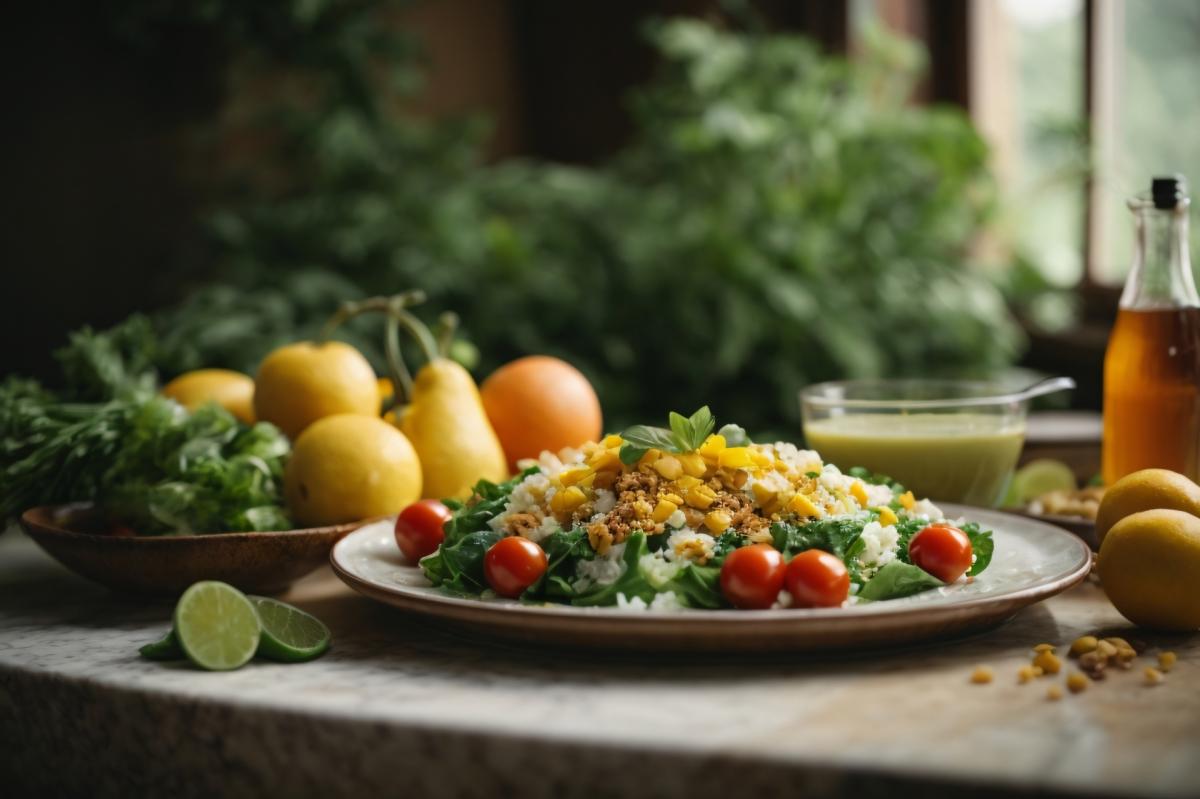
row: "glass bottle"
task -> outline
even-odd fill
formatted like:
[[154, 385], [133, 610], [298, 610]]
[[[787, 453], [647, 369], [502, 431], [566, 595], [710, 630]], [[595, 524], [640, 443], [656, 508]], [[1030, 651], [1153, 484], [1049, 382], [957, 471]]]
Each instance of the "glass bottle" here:
[[1107, 485], [1136, 470], [1153, 467], [1169, 469], [1200, 480], [1200, 304], [1195, 287], [1188, 249], [1188, 197], [1182, 176], [1154, 178], [1150, 192], [1131, 197], [1127, 204], [1135, 216], [1136, 242], [1132, 267], [1120, 300], [1117, 319], [1109, 339], [1104, 364], [1104, 426], [1102, 472]]

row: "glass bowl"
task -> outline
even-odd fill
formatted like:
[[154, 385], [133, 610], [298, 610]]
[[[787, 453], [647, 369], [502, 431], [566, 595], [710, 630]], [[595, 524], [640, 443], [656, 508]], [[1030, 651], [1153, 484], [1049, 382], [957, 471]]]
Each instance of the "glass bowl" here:
[[800, 392], [804, 434], [809, 447], [818, 451], [826, 463], [833, 463], [844, 471], [857, 465], [895, 479], [920, 498], [991, 507], [1000, 504], [1023, 447], [1030, 396], [1029, 390], [1015, 392], [995, 383], [923, 379], [830, 381], [808, 386]]

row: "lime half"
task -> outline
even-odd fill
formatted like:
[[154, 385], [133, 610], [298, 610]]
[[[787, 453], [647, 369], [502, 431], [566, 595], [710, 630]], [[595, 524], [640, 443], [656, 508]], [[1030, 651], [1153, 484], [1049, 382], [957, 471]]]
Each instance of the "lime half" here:
[[174, 632], [184, 653], [196, 665], [207, 670], [229, 670], [238, 668], [248, 662], [254, 656], [259, 644], [261, 625], [254, 607], [244, 594], [227, 584], [213, 581], [195, 583], [185, 591], [176, 607], [174, 617]]
[[145, 645], [140, 648], [139, 652], [143, 657], [153, 660], [170, 660], [183, 659], [185, 655], [178, 642], [173, 629], [168, 631], [162, 639]]
[[1014, 475], [1004, 504], [1008, 507], [1017, 507], [1025, 505], [1040, 496], [1053, 491], [1073, 491], [1078, 487], [1072, 470], [1064, 463], [1050, 459], [1036, 459], [1018, 469]]
[[251, 596], [250, 600], [257, 611], [261, 622], [262, 630], [258, 653], [265, 657], [284, 662], [300, 662], [313, 659], [324, 653], [330, 646], [331, 636], [329, 629], [312, 615], [285, 603], [265, 597]]

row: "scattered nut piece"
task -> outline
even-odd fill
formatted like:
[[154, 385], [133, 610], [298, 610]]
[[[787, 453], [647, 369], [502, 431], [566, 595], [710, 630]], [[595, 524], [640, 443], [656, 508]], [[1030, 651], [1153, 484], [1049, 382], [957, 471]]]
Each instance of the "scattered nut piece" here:
[[1032, 650], [1037, 653], [1050, 652], [1054, 652], [1056, 648], [1054, 645], [1047, 643], [1043, 643], [1036, 645]]
[[1078, 657], [1096, 650], [1099, 641], [1093, 636], [1088, 635], [1077, 638], [1072, 644], [1068, 653], [1072, 656]]
[[1169, 672], [1173, 667], [1177, 661], [1177, 655], [1172, 651], [1164, 651], [1158, 655], [1159, 669], [1163, 672]]
[[1042, 669], [1045, 674], [1056, 674], [1061, 670], [1062, 663], [1061, 659], [1052, 652], [1048, 651], [1042, 651], [1032, 661], [1033, 665]]
[[1061, 687], [1057, 685], [1051, 685], [1047, 691], [1046, 698], [1050, 701], [1059, 701], [1064, 695]]
[[991, 683], [993, 679], [993, 671], [989, 668], [981, 665], [976, 666], [970, 677], [970, 681], [975, 684], [984, 684]]
[[1157, 685], [1163, 682], [1164, 676], [1162, 672], [1152, 667], [1146, 667], [1144, 670], [1144, 676], [1145, 684], [1150, 686]]
[[1102, 640], [1097, 643], [1096, 650], [1098, 652], [1105, 658], [1110, 658], [1115, 657], [1118, 653], [1118, 648], [1107, 640]]
[[1079, 693], [1087, 689], [1088, 681], [1083, 673], [1075, 672], [1067, 677], [1066, 684], [1069, 690], [1073, 693]]
[[1022, 666], [1018, 671], [1018, 684], [1024, 684], [1041, 675], [1041, 669], [1031, 665]]

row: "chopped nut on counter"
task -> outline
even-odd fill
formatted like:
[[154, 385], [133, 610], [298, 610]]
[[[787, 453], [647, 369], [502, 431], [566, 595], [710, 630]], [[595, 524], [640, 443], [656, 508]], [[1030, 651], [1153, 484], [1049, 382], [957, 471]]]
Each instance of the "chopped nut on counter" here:
[[1043, 643], [1036, 645], [1032, 650], [1037, 653], [1050, 652], [1054, 652], [1057, 648], [1053, 645], [1048, 643]]
[[1088, 680], [1081, 672], [1074, 672], [1067, 677], [1066, 684], [1069, 690], [1073, 693], [1080, 693], [1087, 689]]
[[1163, 672], [1169, 672], [1173, 667], [1177, 661], [1177, 655], [1172, 651], [1164, 651], [1158, 655], [1159, 669]]
[[1157, 685], [1163, 682], [1164, 676], [1162, 672], [1152, 667], [1146, 667], [1143, 672], [1145, 684], [1149, 686]]
[[1040, 667], [1029, 665], [1021, 667], [1018, 671], [1018, 683], [1023, 684], [1039, 677], [1043, 676], [1044, 672]]
[[1063, 698], [1063, 692], [1061, 687], [1057, 685], [1051, 685], [1047, 691], [1046, 698], [1050, 701], [1057, 701]]
[[983, 666], [976, 666], [970, 677], [970, 681], [975, 684], [987, 684], [992, 682], [993, 678], [993, 673], [990, 668]]

